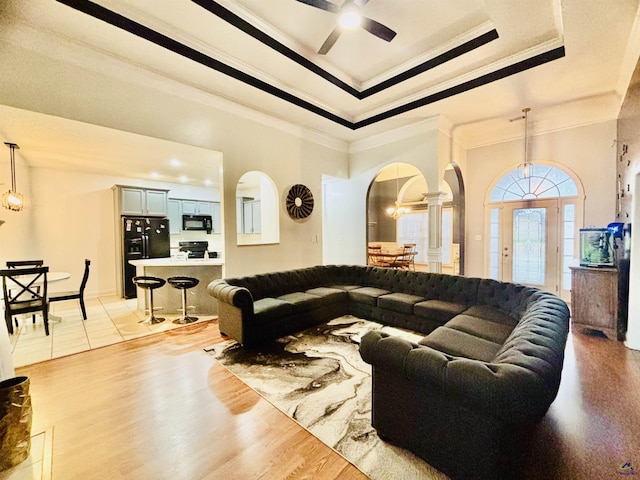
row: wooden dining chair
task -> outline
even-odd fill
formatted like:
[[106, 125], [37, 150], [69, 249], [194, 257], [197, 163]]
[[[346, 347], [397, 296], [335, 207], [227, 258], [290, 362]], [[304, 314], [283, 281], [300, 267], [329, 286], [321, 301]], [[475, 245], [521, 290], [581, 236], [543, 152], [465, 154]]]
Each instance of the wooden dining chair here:
[[78, 299], [80, 304], [83, 320], [87, 320], [87, 316], [86, 309], [84, 299], [84, 293], [85, 289], [89, 276], [90, 260], [85, 258], [85, 267], [83, 277], [80, 285], [79, 290], [62, 292], [55, 292], [51, 294], [49, 298], [49, 302], [63, 301], [66, 300]]
[[381, 248], [383, 248], [379, 245], [368, 245], [368, 264], [371, 265], [376, 266], [378, 265], [379, 257], [377, 257], [381, 252]]
[[409, 270], [411, 267], [415, 272], [415, 266], [414, 259], [417, 254], [416, 244], [404, 244], [403, 249], [401, 253], [393, 263], [392, 268], [405, 269]]
[[[7, 268], [16, 268], [33, 267], [44, 266], [44, 260], [22, 260], [20, 261], [7, 261], [6, 264]], [[32, 321], [35, 325], [36, 317], [35, 313], [32, 317]], [[17, 318], [14, 319], [16, 327], [19, 327]], [[38, 289], [39, 291], [39, 287], [35, 287]]]
[[36, 267], [4, 269], [0, 270], [0, 275], [2, 279], [5, 310], [5, 319], [9, 333], [13, 333], [13, 325], [12, 318], [16, 315], [27, 313], [41, 312], [43, 319], [46, 335], [49, 335], [48, 316], [47, 289], [47, 275], [50, 267], [42, 266]]

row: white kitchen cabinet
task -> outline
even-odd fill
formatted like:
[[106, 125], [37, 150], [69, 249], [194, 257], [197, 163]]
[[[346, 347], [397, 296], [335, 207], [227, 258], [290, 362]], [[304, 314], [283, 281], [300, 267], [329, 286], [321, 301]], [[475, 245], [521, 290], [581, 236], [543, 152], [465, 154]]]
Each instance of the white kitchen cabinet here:
[[242, 206], [243, 208], [243, 233], [248, 234], [256, 234], [261, 232], [261, 202], [258, 200], [253, 201], [243, 202]]
[[189, 200], [182, 200], [182, 213], [186, 215], [190, 214], [205, 215], [212, 215], [212, 202], [199, 201]]
[[221, 217], [221, 211], [220, 202], [211, 202], [212, 227], [212, 233], [221, 233], [222, 228]]
[[114, 188], [117, 193], [117, 198], [119, 202], [119, 211], [121, 215], [166, 216], [168, 209], [168, 190], [150, 189], [115, 185]]
[[244, 232], [243, 221], [243, 201], [242, 197], [236, 197], [236, 220], [237, 234], [241, 234]]
[[169, 222], [170, 234], [180, 234], [182, 229], [182, 205], [180, 200], [174, 199], [168, 199], [168, 212]]
[[166, 216], [168, 212], [168, 192], [159, 190], [151, 190], [147, 189], [145, 191], [146, 211], [146, 215], [162, 216]]
[[182, 229], [182, 215], [210, 215], [212, 218], [212, 233], [221, 233], [222, 229], [221, 214], [221, 209], [220, 202], [214, 202], [171, 198], [169, 201], [169, 207], [170, 229], [171, 233], [180, 233]]

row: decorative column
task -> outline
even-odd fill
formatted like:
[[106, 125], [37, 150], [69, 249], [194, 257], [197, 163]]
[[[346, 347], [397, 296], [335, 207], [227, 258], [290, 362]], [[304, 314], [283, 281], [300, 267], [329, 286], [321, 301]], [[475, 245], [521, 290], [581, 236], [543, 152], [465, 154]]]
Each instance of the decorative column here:
[[429, 272], [436, 273], [441, 273], [442, 267], [442, 207], [443, 199], [447, 195], [443, 192], [426, 193], [424, 197], [428, 204], [429, 232], [429, 246], [428, 250]]

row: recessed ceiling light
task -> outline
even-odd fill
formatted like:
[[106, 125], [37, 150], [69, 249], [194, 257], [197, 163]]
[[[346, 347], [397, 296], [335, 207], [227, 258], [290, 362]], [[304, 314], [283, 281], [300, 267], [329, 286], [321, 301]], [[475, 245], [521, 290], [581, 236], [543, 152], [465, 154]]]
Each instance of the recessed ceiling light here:
[[180, 181], [183, 182], [183, 183], [187, 181], [187, 176], [185, 175], [181, 175], [179, 178]]
[[150, 176], [153, 178], [158, 178], [160, 176], [158, 172], [154, 171], [152, 172], [151, 172]]
[[347, 29], [353, 29], [359, 26], [361, 22], [361, 16], [357, 12], [353, 11], [348, 11], [340, 15], [339, 19], [339, 23], [342, 28]]
[[209, 179], [205, 179], [204, 184], [207, 186], [211, 186], [213, 182]]
[[181, 164], [180, 160], [176, 159], [172, 159], [170, 162], [170, 165], [176, 167], [180, 166]]

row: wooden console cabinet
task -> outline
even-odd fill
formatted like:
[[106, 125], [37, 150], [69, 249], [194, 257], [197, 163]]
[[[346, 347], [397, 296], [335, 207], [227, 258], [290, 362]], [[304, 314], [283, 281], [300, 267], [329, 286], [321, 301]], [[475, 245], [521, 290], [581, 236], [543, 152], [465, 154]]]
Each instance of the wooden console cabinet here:
[[616, 339], [617, 335], [618, 307], [618, 269], [612, 268], [570, 267], [572, 274], [571, 305], [571, 322], [572, 328], [584, 328], [602, 331], [608, 338]]

